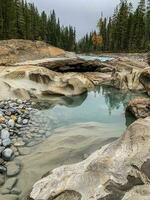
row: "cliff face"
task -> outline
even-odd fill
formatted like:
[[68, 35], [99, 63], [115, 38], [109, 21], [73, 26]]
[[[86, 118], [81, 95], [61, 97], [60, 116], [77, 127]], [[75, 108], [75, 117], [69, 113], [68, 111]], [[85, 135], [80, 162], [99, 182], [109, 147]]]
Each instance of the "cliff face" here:
[[6, 40], [0, 41], [0, 65], [13, 64], [11, 63], [22, 62], [28, 60], [42, 59], [43, 58], [50, 57], [65, 56], [65, 51], [61, 49], [51, 46], [45, 43], [40, 41], [36, 41], [24, 40], [12, 39], [14, 40]]

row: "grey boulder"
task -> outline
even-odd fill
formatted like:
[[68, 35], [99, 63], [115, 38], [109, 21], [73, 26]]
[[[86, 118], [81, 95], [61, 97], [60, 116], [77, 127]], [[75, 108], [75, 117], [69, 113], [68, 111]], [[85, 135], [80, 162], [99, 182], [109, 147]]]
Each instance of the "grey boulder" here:
[[2, 131], [1, 129], [1, 138], [2, 140], [7, 139], [10, 137], [10, 134], [7, 129], [3, 129]]
[[6, 148], [2, 153], [2, 155], [3, 159], [7, 161], [11, 160], [11, 159], [13, 155], [13, 150], [9, 148]]

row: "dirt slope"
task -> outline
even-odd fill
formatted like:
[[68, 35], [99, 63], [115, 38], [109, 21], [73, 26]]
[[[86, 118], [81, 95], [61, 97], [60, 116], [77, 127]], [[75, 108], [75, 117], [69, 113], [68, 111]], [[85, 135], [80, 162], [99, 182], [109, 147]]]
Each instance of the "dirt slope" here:
[[21, 62], [28, 60], [42, 59], [43, 58], [50, 57], [65, 56], [65, 51], [61, 49], [51, 46], [43, 42], [39, 41], [21, 40], [15, 39], [11, 39], [13, 40], [4, 40], [0, 41], [0, 65], [4, 65], [12, 63]]

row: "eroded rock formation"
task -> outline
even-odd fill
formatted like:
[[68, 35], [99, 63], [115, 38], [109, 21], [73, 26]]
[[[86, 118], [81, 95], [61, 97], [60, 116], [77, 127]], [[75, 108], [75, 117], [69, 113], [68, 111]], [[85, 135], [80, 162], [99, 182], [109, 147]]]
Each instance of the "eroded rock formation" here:
[[117, 72], [113, 74], [113, 78], [112, 83], [113, 86], [119, 89], [126, 90], [143, 90], [144, 88], [139, 79], [139, 78], [141, 74], [141, 70], [139, 69], [133, 69], [129, 71], [124, 70], [120, 72], [117, 71]]
[[136, 99], [135, 99], [129, 102], [129, 103], [126, 110], [127, 112], [131, 112], [133, 116], [137, 118], [137, 119], [140, 118], [144, 118], [150, 116], [150, 99], [146, 98], [138, 98]]
[[101, 72], [105, 73], [103, 72], [109, 73], [107, 72], [112, 72], [115, 67], [114, 63], [115, 63], [117, 59], [116, 59], [112, 61], [104, 62], [99, 61], [101, 60], [93, 60], [95, 61], [89, 60], [85, 60], [78, 58], [75, 58], [71, 59], [58, 60], [51, 62], [47, 61], [49, 62], [44, 61], [43, 63], [39, 63], [38, 62], [39, 66], [45, 67], [51, 70], [58, 72]]
[[74, 96], [79, 95], [90, 90], [94, 86], [93, 84], [85, 75], [77, 73], [68, 73], [64, 74], [55, 72], [43, 67], [35, 66], [24, 66], [22, 67], [16, 67], [15, 69], [11, 68], [12, 69], [8, 72], [4, 73], [1, 77], [1, 81], [5, 82], [5, 83], [9, 89], [10, 93], [20, 98], [26, 99], [33, 98], [38, 98], [42, 96], [40, 95], [57, 95], [70, 96]]
[[145, 69], [144, 70], [141, 74], [139, 78], [141, 83], [142, 83], [147, 92], [147, 93], [150, 97], [150, 67], [149, 67]]
[[[97, 151], [88, 158], [81, 162], [76, 164], [63, 166], [58, 168], [54, 170], [46, 177], [38, 181], [33, 187], [32, 191], [30, 195], [31, 199], [37, 200], [60, 199], [58, 200], [66, 199], [66, 194], [68, 199], [70, 198], [73, 200], [92, 200], [127, 200], [131, 199], [131, 195], [131, 194], [135, 193], [134, 188], [136, 186], [141, 187], [149, 185], [150, 173], [149, 174], [150, 160], [150, 117], [144, 119], [140, 119], [131, 125], [129, 127], [125, 133], [116, 141], [110, 144], [103, 147]], [[140, 188], [137, 193], [143, 200], [145, 193]], [[136, 199], [133, 195], [132, 199]], [[149, 194], [146, 195], [150, 198]]]

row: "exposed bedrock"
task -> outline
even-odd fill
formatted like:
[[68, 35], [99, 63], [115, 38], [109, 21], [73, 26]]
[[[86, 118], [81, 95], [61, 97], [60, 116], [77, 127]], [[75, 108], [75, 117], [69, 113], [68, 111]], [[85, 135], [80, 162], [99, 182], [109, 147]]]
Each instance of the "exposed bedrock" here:
[[139, 78], [141, 83], [142, 83], [147, 92], [147, 93], [150, 97], [150, 67], [148, 68], [146, 68], [141, 74]]
[[110, 85], [123, 90], [149, 90], [149, 76], [145, 80], [142, 75], [146, 70], [133, 69], [129, 71], [126, 70], [118, 71], [114, 67], [112, 72], [105, 73], [99, 72], [86, 72], [82, 73], [76, 72], [70, 72], [64, 73], [56, 72], [44, 67], [29, 65], [25, 65], [18, 67], [10, 67], [4, 71], [0, 78], [1, 86], [3, 85], [2, 90], [1, 96], [4, 97], [6, 96], [22, 98], [22, 99], [39, 98], [43, 96], [55, 95], [70, 96], [80, 95], [81, 94], [88, 91], [94, 87], [94, 85], [99, 85], [101, 84]]
[[[55, 199], [64, 200], [62, 199], [83, 200], [131, 200], [131, 194], [137, 194], [132, 196], [132, 200], [136, 199], [137, 200], [137, 196], [144, 200], [145, 194], [142, 190], [146, 191], [146, 187], [149, 187], [150, 181], [150, 175], [149, 171], [150, 165], [150, 117], [146, 117], [148, 118], [138, 120], [130, 126], [127, 130], [119, 139], [114, 142], [103, 147], [99, 150], [94, 153], [89, 157], [85, 160], [81, 162], [76, 164], [63, 166], [53, 170], [48, 176], [40, 180], [34, 185], [31, 193], [30, 194], [31, 199], [36, 200], [42, 200]], [[150, 193], [146, 192], [147, 198], [150, 197]], [[138, 190], [134, 190], [135, 186], [138, 187]]]
[[120, 72], [115, 72], [113, 75], [112, 85], [117, 88], [119, 89], [128, 90], [144, 90], [144, 87], [140, 81], [139, 78], [141, 74], [141, 70], [137, 69], [131, 69], [133, 70], [129, 71], [124, 70]]
[[144, 118], [150, 116], [150, 99], [146, 98], [137, 98], [129, 102], [128, 106], [127, 107], [126, 112], [130, 112], [134, 117], [138, 119], [139, 118]]
[[55, 72], [43, 67], [31, 66], [24, 66], [22, 67], [18, 67], [9, 72], [8, 72], [1, 77], [1, 81], [6, 83], [7, 87], [8, 87], [7, 92], [12, 94], [20, 98], [24, 98], [26, 99], [33, 98], [37, 98], [42, 96], [55, 95], [70, 96], [74, 96], [79, 95], [90, 90], [94, 86], [91, 80], [88, 79], [85, 75], [78, 73], [65, 73], [67, 74], [59, 73]]
[[89, 60], [85, 60], [78, 58], [75, 59], [59, 60], [58, 60], [51, 62], [47, 62], [39, 63], [40, 66], [45, 67], [51, 70], [58, 72], [104, 72], [112, 72], [115, 67], [115, 65], [113, 65], [114, 61], [101, 62], [99, 59], [99, 61], [97, 60], [91, 61]]
[[[0, 98], [11, 97], [16, 97], [24, 99], [47, 97], [47, 96], [51, 95], [72, 96], [79, 95], [92, 89], [94, 85], [98, 85], [102, 84], [109, 85], [113, 86], [119, 89], [128, 90], [147, 90], [149, 94], [149, 76], [146, 70], [143, 71], [145, 64], [139, 63], [134, 62], [126, 58], [115, 58], [102, 63], [100, 60], [83, 60], [76, 56], [71, 55], [65, 58], [67, 52], [63, 52], [65, 53], [63, 57], [56, 58], [50, 58], [50, 55], [57, 53], [61, 55], [61, 50], [55, 49], [44, 43], [40, 42], [30, 42], [19, 40], [13, 40], [9, 41], [3, 41], [2, 48], [6, 47], [7, 51], [2, 53], [0, 50], [0, 60], [3, 54], [7, 57], [7, 52], [9, 57], [14, 50], [14, 56], [17, 55], [17, 59], [20, 63], [5, 67], [6, 66], [0, 66], [0, 85], [1, 91]], [[21, 62], [23, 52], [25, 52], [24, 56], [32, 54], [33, 56], [30, 61]], [[35, 55], [37, 57], [37, 51], [40, 52], [39, 60], [33, 60]], [[57, 51], [52, 53], [52, 49]], [[48, 58], [45, 58], [46, 54]], [[33, 55], [31, 52], [32, 49]]]

